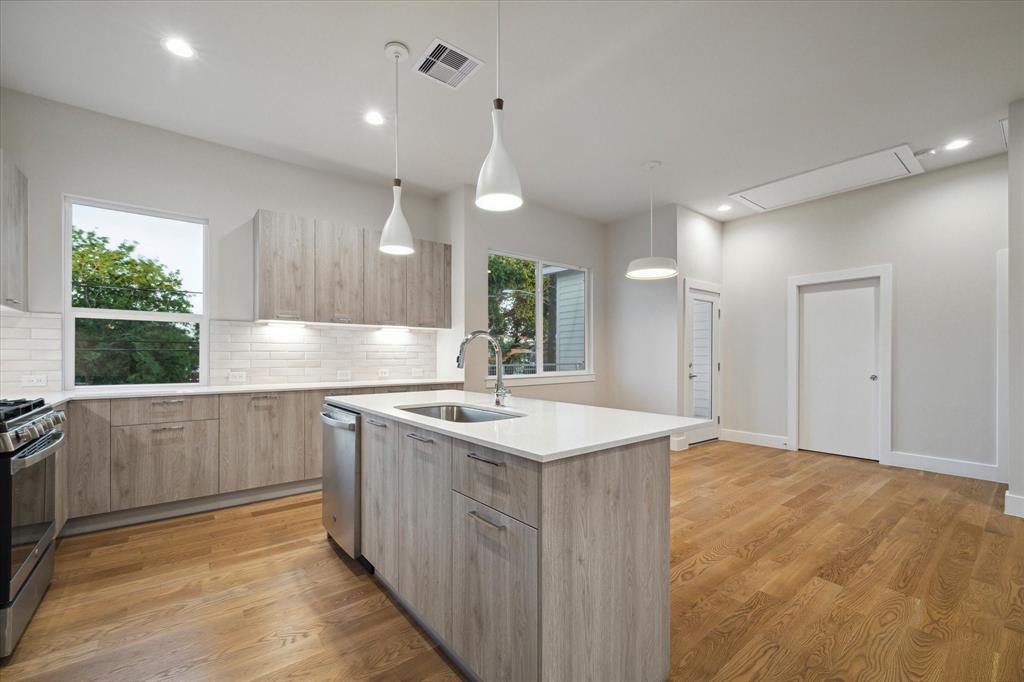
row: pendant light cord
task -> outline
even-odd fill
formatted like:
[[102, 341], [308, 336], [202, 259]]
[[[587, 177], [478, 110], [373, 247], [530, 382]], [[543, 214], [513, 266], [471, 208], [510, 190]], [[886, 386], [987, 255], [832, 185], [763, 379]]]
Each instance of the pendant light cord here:
[[501, 4], [500, 0], [497, 0], [496, 41], [496, 98], [500, 100], [500, 88], [501, 70], [500, 66], [501, 50]]
[[653, 258], [653, 172], [653, 168], [648, 172], [650, 173], [649, 180], [649, 191], [650, 213], [650, 254]]
[[399, 81], [399, 58], [397, 54], [394, 61], [395, 69], [395, 111], [394, 134], [395, 142], [394, 146], [395, 164], [395, 171], [394, 178], [399, 179]]

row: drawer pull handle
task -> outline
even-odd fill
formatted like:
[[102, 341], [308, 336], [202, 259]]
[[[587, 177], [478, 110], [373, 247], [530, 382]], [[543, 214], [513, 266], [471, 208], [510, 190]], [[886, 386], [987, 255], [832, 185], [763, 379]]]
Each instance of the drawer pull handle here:
[[376, 421], [372, 419], [366, 419], [366, 423], [367, 423], [373, 426], [387, 428], [388, 425], [385, 423]]
[[184, 399], [164, 399], [160, 400], [155, 400], [151, 401], [151, 405], [170, 404], [182, 404], [185, 402]]
[[466, 456], [471, 459], [496, 467], [505, 467], [505, 462], [503, 461], [500, 462], [488, 459], [481, 456], [474, 452], [469, 452]]
[[153, 432], [164, 431], [179, 431], [184, 430], [185, 426], [183, 425], [176, 426], [172, 426], [158, 427], [152, 429]]
[[295, 320], [299, 319], [299, 314], [276, 313], [274, 318], [282, 319]]
[[253, 395], [252, 400], [276, 400], [280, 397], [276, 395], [259, 395], [254, 397]]
[[468, 515], [481, 523], [494, 530], [501, 531], [506, 530], [506, 526], [497, 524], [487, 519], [479, 514], [475, 511], [469, 511]]
[[344, 323], [350, 323], [352, 319], [350, 315], [338, 315], [333, 318], [333, 322]]
[[415, 433], [407, 433], [407, 437], [422, 443], [434, 443], [434, 439], [421, 436]]

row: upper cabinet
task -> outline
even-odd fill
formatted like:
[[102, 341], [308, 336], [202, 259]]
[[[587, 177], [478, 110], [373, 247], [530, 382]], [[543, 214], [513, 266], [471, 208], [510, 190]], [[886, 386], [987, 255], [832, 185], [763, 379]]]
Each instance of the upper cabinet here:
[[262, 209], [256, 213], [254, 221], [255, 251], [255, 319], [280, 320], [314, 321], [315, 282], [314, 271], [315, 245], [315, 225], [312, 219]]
[[358, 228], [347, 227], [326, 221], [316, 220], [315, 227], [315, 317], [317, 322], [359, 323], [363, 322], [363, 250], [364, 232]]
[[364, 323], [369, 324], [394, 325], [406, 326], [414, 323], [408, 319], [406, 302], [409, 262], [414, 256], [399, 256], [386, 254], [379, 251], [380, 232], [368, 232], [364, 238]]
[[423, 240], [415, 240], [415, 253], [411, 256], [407, 256], [407, 291], [406, 302], [408, 322], [409, 326], [442, 328], [451, 326], [451, 245]]
[[21, 310], [27, 310], [27, 272], [28, 186], [27, 179], [13, 163], [4, 151], [0, 149], [0, 193], [2, 197], [0, 208], [0, 305]]

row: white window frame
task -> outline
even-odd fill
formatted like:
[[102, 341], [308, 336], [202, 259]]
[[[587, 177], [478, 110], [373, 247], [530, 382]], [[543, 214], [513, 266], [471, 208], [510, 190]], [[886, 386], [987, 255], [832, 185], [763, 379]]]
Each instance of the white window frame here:
[[[594, 369], [593, 332], [593, 299], [594, 283], [591, 269], [585, 266], [565, 263], [539, 257], [493, 249], [487, 251], [488, 259], [491, 255], [507, 257], [530, 261], [534, 262], [535, 282], [535, 292], [542, 292], [543, 278], [543, 270], [546, 265], [582, 271], [585, 278], [585, 370], [544, 371], [543, 341], [544, 335], [543, 322], [543, 296], [538, 293], [535, 297], [535, 348], [537, 373], [528, 375], [506, 375], [503, 380], [508, 384], [532, 385], [594, 381], [596, 377]], [[486, 379], [486, 386], [493, 386], [496, 380], [488, 375]], [[490, 322], [488, 318], [487, 323], [489, 328]]]
[[[207, 219], [169, 211], [68, 194], [62, 194], [62, 268], [63, 290], [63, 372], [65, 389], [105, 389], [130, 391], [149, 388], [187, 387], [209, 385], [209, 338], [210, 302], [209, 223]], [[203, 235], [203, 310], [202, 314], [153, 312], [130, 310], [79, 308], [72, 307], [72, 208], [75, 204], [110, 210], [200, 224]], [[130, 384], [91, 385], [75, 386], [75, 323], [78, 318], [199, 323], [199, 381], [195, 383]]]

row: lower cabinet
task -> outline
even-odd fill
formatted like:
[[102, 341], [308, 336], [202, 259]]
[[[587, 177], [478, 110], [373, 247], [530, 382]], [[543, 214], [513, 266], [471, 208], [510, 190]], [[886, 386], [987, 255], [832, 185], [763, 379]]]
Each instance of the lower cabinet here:
[[305, 430], [304, 393], [297, 391], [292, 392], [220, 395], [219, 466], [219, 492], [228, 492], [300, 480], [304, 479], [304, 448]]
[[396, 590], [400, 590], [399, 555], [399, 489], [400, 485], [399, 454], [399, 428], [397, 422], [373, 416], [365, 416], [362, 420], [361, 434], [362, 474], [362, 554], [375, 567], [375, 572]]
[[111, 510], [120, 510], [216, 494], [218, 490], [218, 420], [213, 420], [196, 421], [115, 427], [111, 429]]
[[449, 639], [451, 619], [451, 525], [452, 438], [401, 424], [399, 448], [399, 569], [402, 596], [428, 627], [444, 639]]
[[537, 530], [452, 490], [450, 494], [452, 501], [452, 621], [450, 642], [455, 653], [480, 680], [513, 680], [525, 682], [538, 679], [538, 543]]
[[66, 496], [68, 518], [76, 518], [110, 511], [110, 400], [85, 400], [70, 402], [65, 409], [69, 425], [67, 443], [64, 453], [67, 459], [65, 470], [67, 475]]

